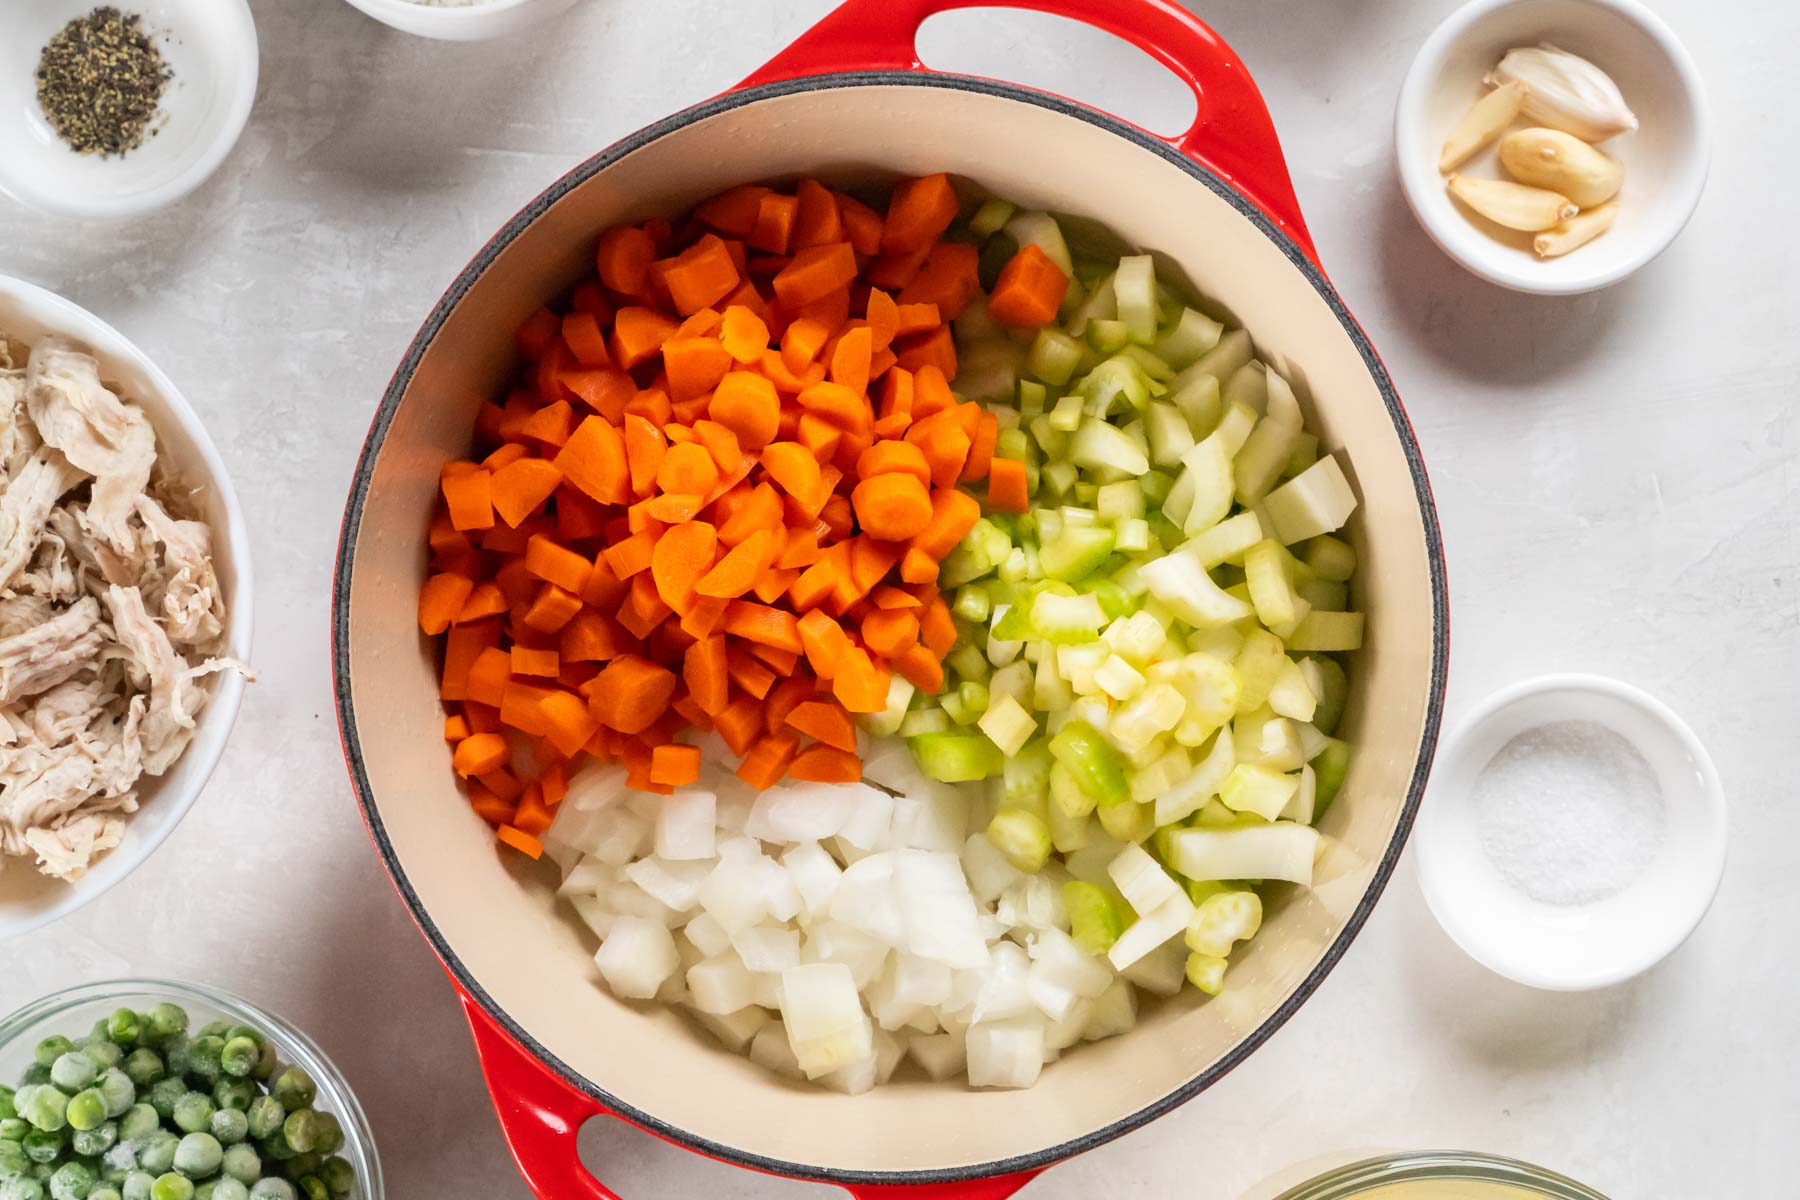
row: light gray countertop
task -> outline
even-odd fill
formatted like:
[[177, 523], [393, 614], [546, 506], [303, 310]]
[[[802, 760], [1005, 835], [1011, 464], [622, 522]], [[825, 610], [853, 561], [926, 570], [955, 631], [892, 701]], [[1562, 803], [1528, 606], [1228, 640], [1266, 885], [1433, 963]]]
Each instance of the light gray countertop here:
[[[1519, 1155], [1565, 1171], [1622, 1200], [1791, 1194], [1800, 1093], [1795, 947], [1800, 944], [1800, 809], [1790, 795], [1800, 666], [1795, 396], [1800, 360], [1793, 63], [1800, 11], [1776, 0], [1660, 3], [1710, 82], [1719, 136], [1710, 188], [1690, 228], [1669, 253], [1628, 283], [1596, 296], [1551, 301], [1505, 293], [1465, 274], [1428, 243], [1401, 200], [1391, 164], [1391, 107], [1409, 58], [1451, 0], [1218, 0], [1200, 10], [1241, 52], [1269, 99], [1323, 262], [1389, 364], [1418, 429], [1446, 531], [1455, 633], [1449, 721], [1495, 687], [1541, 670], [1592, 670], [1638, 682], [1682, 711], [1716, 756], [1732, 806], [1731, 862], [1715, 908], [1688, 944], [1646, 978], [1592, 995], [1546, 995], [1503, 982], [1460, 956], [1425, 912], [1410, 855], [1353, 951], [1294, 1020], [1237, 1072], [1171, 1116], [1046, 1175], [1026, 1196], [1236, 1198], [1292, 1163], [1374, 1147], [1469, 1147]], [[829, 7], [824, 0], [588, 0], [548, 29], [485, 46], [430, 43], [387, 30], [335, 0], [253, 0], [264, 55], [259, 102], [243, 140], [213, 181], [177, 207], [131, 226], [85, 227], [0, 207], [0, 268], [60, 291], [118, 325], [176, 379], [214, 434], [240, 488], [255, 541], [258, 669], [229, 752], [197, 808], [148, 866], [82, 914], [0, 948], [0, 1012], [75, 981], [139, 972], [208, 980], [275, 1007], [312, 1032], [343, 1067], [371, 1112], [395, 1197], [525, 1197], [497, 1132], [452, 990], [387, 884], [356, 815], [333, 727], [327, 635], [332, 555], [354, 456], [388, 376], [439, 291], [496, 227], [560, 173], [623, 134], [737, 81]], [[1166, 127], [1180, 89], [1132, 51], [1051, 20], [986, 14], [924, 40], [935, 63], [1034, 82]], [[827, 1189], [739, 1173], [611, 1124], [586, 1134], [589, 1161], [627, 1198], [828, 1195]]]

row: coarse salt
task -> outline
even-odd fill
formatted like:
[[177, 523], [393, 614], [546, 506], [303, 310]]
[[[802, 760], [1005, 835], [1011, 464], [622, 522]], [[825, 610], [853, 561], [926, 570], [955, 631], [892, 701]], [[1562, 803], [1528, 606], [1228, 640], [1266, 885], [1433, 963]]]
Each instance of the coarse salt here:
[[1592, 721], [1552, 722], [1518, 734], [1494, 755], [1475, 782], [1474, 799], [1483, 851], [1508, 884], [1537, 901], [1560, 907], [1593, 903], [1628, 886], [1654, 859], [1665, 834], [1664, 799], [1656, 775], [1637, 749], [1617, 732]]

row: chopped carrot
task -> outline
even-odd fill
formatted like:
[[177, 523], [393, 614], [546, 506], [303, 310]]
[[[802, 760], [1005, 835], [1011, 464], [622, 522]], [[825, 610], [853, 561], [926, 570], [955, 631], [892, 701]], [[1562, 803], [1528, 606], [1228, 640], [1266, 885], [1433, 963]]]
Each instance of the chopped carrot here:
[[924, 644], [915, 644], [893, 661], [894, 669], [915, 686], [928, 694], [935, 695], [941, 691], [944, 680], [944, 671], [940, 660]]
[[464, 777], [486, 773], [505, 765], [510, 760], [511, 751], [504, 737], [496, 733], [478, 733], [466, 738], [456, 746], [453, 756], [453, 767], [458, 774]]
[[870, 378], [870, 362], [873, 351], [873, 336], [868, 326], [864, 325], [847, 331], [839, 340], [833, 352], [829, 370], [831, 380], [857, 393], [865, 392]]
[[863, 478], [853, 490], [852, 501], [858, 521], [866, 532], [881, 539], [903, 541], [923, 531], [931, 521], [932, 505], [924, 484], [911, 474], [893, 472]]
[[556, 585], [569, 593], [580, 594], [593, 570], [593, 563], [583, 556], [558, 544], [546, 536], [539, 534], [529, 538], [525, 552], [524, 561], [526, 569], [537, 578]]
[[717, 713], [713, 714], [716, 729], [732, 753], [742, 756], [749, 750], [761, 730], [761, 717], [757, 700], [748, 696], [738, 696]]
[[695, 782], [699, 778], [701, 762], [701, 750], [696, 746], [670, 743], [656, 746], [652, 752], [650, 775], [652, 782], [677, 787]]
[[442, 634], [458, 618], [475, 585], [474, 581], [463, 575], [450, 573], [439, 573], [428, 578], [420, 593], [418, 608], [418, 617], [421, 628], [427, 635]]
[[797, 250], [844, 240], [844, 232], [840, 210], [836, 197], [814, 179], [803, 179], [796, 185], [795, 194], [797, 211], [791, 244]]
[[931, 249], [917, 274], [906, 284], [897, 298], [900, 304], [935, 304], [944, 321], [956, 319], [981, 290], [978, 272], [979, 250], [971, 243], [939, 242]]
[[943, 173], [901, 181], [893, 190], [883, 227], [881, 247], [885, 253], [901, 252], [932, 244], [946, 230], [958, 212], [959, 202], [947, 176]]
[[746, 451], [758, 450], [776, 437], [780, 415], [780, 404], [774, 385], [762, 375], [746, 371], [731, 371], [724, 375], [714, 392], [708, 407], [708, 417], [731, 430]]
[[491, 528], [495, 522], [491, 494], [491, 473], [470, 463], [450, 463], [441, 472], [440, 485], [454, 530], [479, 530]]
[[841, 706], [834, 702], [819, 700], [811, 700], [798, 704], [786, 717], [787, 724], [800, 732], [821, 742], [853, 753], [857, 747], [855, 727]]
[[700, 396], [712, 390], [733, 364], [733, 357], [716, 338], [702, 336], [681, 336], [670, 339], [662, 344], [662, 359], [668, 379], [670, 398], [678, 401]]
[[755, 227], [764, 200], [772, 194], [771, 189], [758, 185], [741, 185], [714, 196], [696, 207], [694, 217], [730, 237], [742, 238], [748, 236]]
[[772, 442], [763, 448], [761, 455], [762, 466], [772, 479], [787, 494], [806, 503], [822, 498], [821, 492], [822, 480], [819, 462], [806, 447], [796, 442]]
[[730, 647], [727, 652], [727, 669], [731, 681], [736, 687], [760, 700], [764, 698], [774, 684], [776, 675], [769, 667], [744, 651]]
[[694, 443], [685, 443], [673, 446], [667, 451], [656, 477], [657, 484], [664, 492], [689, 494], [704, 496], [718, 483], [719, 470], [710, 452], [702, 446]]
[[915, 371], [924, 366], [935, 365], [950, 379], [954, 380], [957, 368], [957, 358], [949, 325], [940, 325], [931, 332], [912, 336], [897, 342], [897, 360], [899, 365]]
[[801, 204], [797, 198], [770, 192], [760, 198], [756, 219], [746, 237], [749, 246], [776, 254], [786, 253], [792, 241], [794, 228]]
[[798, 751], [798, 739], [789, 733], [771, 733], [749, 744], [741, 751], [733, 750], [743, 755], [737, 774], [742, 781], [759, 790], [771, 787], [786, 774]]
[[987, 495], [989, 507], [997, 511], [1026, 512], [1029, 508], [1026, 465], [1015, 459], [993, 458], [987, 482]]
[[529, 628], [545, 634], [554, 634], [564, 627], [581, 609], [581, 602], [579, 598], [554, 584], [545, 583], [531, 604], [523, 619], [523, 623]]
[[626, 462], [624, 440], [617, 427], [602, 417], [591, 416], [583, 420], [552, 461], [572, 485], [601, 503], [625, 503], [629, 496], [629, 472]]
[[510, 649], [511, 668], [514, 675], [522, 675], [555, 678], [561, 669], [557, 650], [537, 649], [516, 644]]
[[664, 267], [662, 277], [677, 312], [685, 316], [695, 313], [721, 300], [738, 286], [740, 275], [725, 242], [713, 234], [706, 234]]
[[769, 606], [741, 600], [732, 600], [728, 606], [723, 623], [726, 632], [754, 641], [800, 652], [803, 648], [797, 627], [797, 620], [791, 613]]
[[645, 362], [658, 353], [665, 342], [677, 332], [678, 322], [653, 310], [635, 306], [621, 308], [615, 316], [610, 349], [616, 365], [628, 370]]
[[[489, 646], [480, 650], [467, 669], [465, 691], [466, 699], [497, 708], [501, 701], [505, 686], [511, 675], [509, 652], [493, 646]], [[472, 707], [470, 712], [472, 728], [477, 714]]]
[[[665, 604], [676, 613], [684, 612], [692, 600], [696, 583], [712, 569], [717, 544], [717, 531], [711, 524], [700, 521], [687, 521], [671, 527], [657, 540], [652, 555], [651, 571], [657, 592]], [[710, 458], [698, 450], [710, 468]]]
[[643, 229], [630, 226], [617, 226], [602, 233], [596, 252], [597, 273], [607, 288], [620, 295], [643, 296], [649, 291], [649, 269], [656, 255], [655, 243]]
[[931, 494], [931, 513], [928, 525], [914, 536], [911, 545], [934, 560], [941, 560], [966, 536], [980, 515], [980, 505], [970, 496], [956, 487], [935, 489]]
[[638, 655], [628, 654], [615, 659], [593, 680], [589, 695], [589, 707], [604, 725], [621, 733], [634, 734], [643, 732], [662, 715], [674, 693], [678, 680], [672, 672]]
[[847, 242], [834, 242], [807, 247], [797, 252], [786, 266], [774, 277], [772, 284], [778, 299], [790, 309], [796, 309], [825, 299], [854, 280], [857, 273], [854, 248]]
[[889, 659], [896, 658], [918, 641], [920, 626], [919, 619], [906, 609], [880, 609], [867, 615], [862, 623], [862, 635], [870, 650]]
[[715, 715], [723, 710], [729, 698], [729, 679], [725, 638], [721, 635], [700, 637], [685, 651], [682, 676], [689, 693], [702, 710]]
[[787, 773], [797, 780], [838, 783], [859, 781], [862, 777], [861, 759], [854, 753], [825, 744], [815, 744], [797, 754], [787, 768]]
[[955, 644], [958, 635], [948, 606], [939, 598], [925, 605], [920, 620], [920, 638], [940, 660], [947, 655]]
[[522, 831], [509, 824], [500, 824], [496, 832], [498, 840], [535, 860], [540, 858], [544, 849], [540, 839]]
[[756, 531], [722, 557], [694, 587], [699, 596], [734, 598], [750, 590], [762, 572], [768, 567], [774, 552], [774, 538], [766, 528]]
[[1069, 286], [1069, 276], [1035, 244], [1026, 244], [1002, 268], [988, 301], [988, 313], [1003, 324], [1023, 328], [1039, 328], [1054, 321]]

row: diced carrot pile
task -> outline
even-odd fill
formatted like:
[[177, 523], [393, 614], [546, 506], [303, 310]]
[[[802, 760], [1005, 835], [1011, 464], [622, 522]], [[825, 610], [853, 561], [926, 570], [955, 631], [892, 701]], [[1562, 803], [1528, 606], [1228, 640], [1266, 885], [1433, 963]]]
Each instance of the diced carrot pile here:
[[[946, 176], [902, 181], [884, 214], [808, 179], [787, 191], [744, 185], [707, 200], [677, 229], [660, 220], [606, 230], [596, 245], [596, 276], [577, 286], [562, 311], [538, 310], [516, 331], [522, 375], [503, 403], [484, 404], [475, 427], [485, 458], [445, 465], [418, 615], [425, 634], [445, 636], [440, 689], [455, 769], [466, 779], [473, 807], [511, 844], [533, 854], [580, 755], [625, 765], [630, 787], [666, 793], [697, 778], [700, 754], [683, 737], [714, 729], [740, 760], [738, 776], [760, 789], [785, 777], [841, 782], [861, 778], [853, 716], [885, 709], [892, 672], [935, 694], [957, 629], [935, 586], [939, 562], [975, 523], [982, 506], [962, 485], [988, 480], [992, 506], [1024, 508], [1023, 464], [995, 459], [996, 418], [952, 393], [957, 358], [949, 324], [980, 292], [974, 247], [940, 240], [959, 206]], [[1004, 282], [1008, 319], [1038, 319], [1041, 265], [1028, 259]]]

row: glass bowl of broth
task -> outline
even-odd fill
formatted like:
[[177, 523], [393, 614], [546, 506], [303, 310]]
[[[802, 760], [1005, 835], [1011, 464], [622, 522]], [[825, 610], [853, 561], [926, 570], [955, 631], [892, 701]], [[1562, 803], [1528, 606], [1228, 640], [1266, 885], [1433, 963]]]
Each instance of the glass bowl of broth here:
[[1325, 1173], [1282, 1194], [1277, 1200], [1609, 1200], [1603, 1194], [1556, 1173], [1526, 1162], [1472, 1152], [1433, 1151], [1396, 1154], [1360, 1161]]

